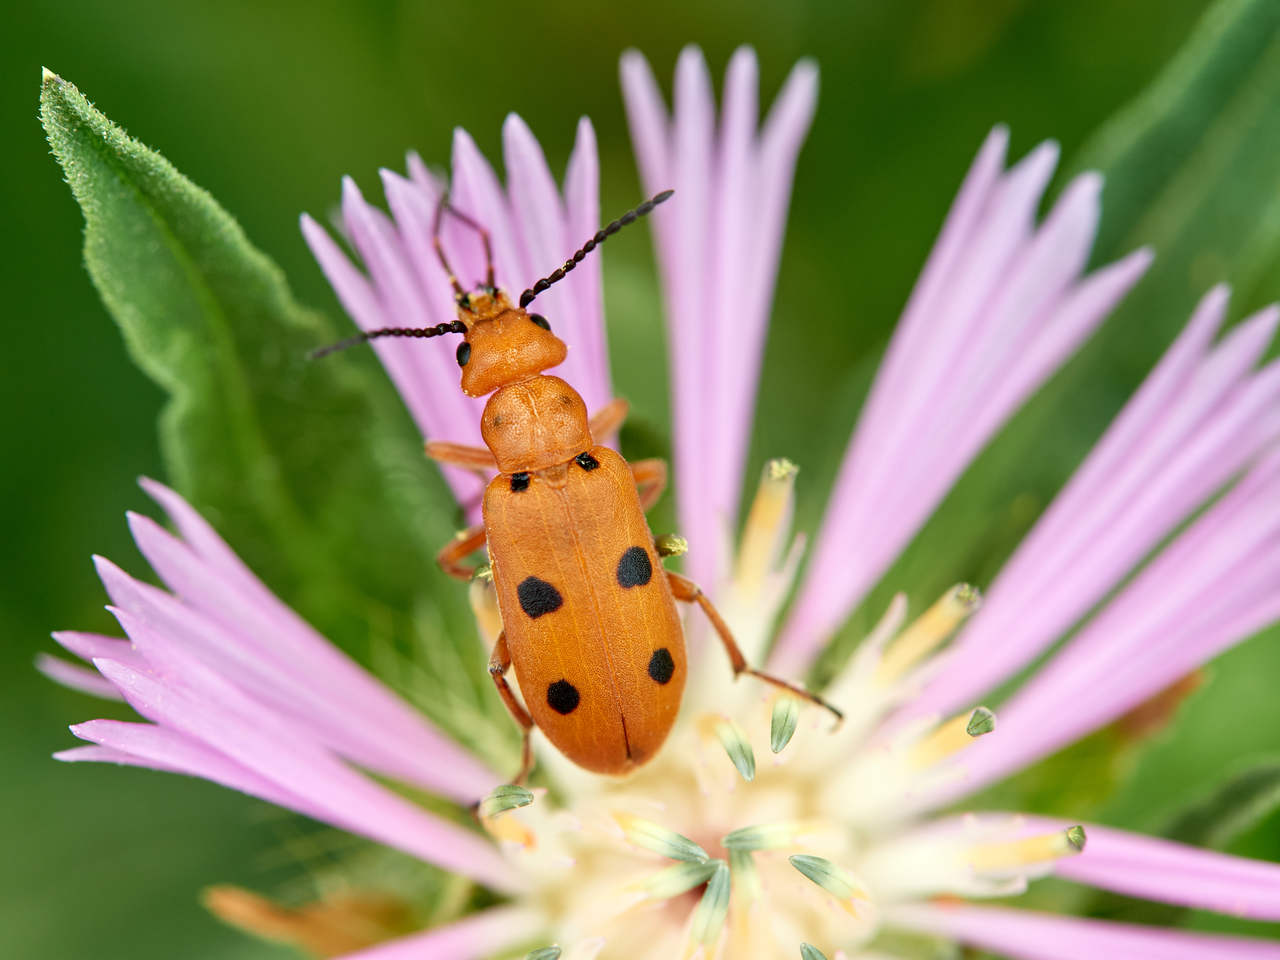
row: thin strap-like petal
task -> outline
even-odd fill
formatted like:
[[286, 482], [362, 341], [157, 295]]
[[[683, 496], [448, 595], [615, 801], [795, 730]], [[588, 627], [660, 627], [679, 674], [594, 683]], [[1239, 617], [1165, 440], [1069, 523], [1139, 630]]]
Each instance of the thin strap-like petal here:
[[123, 699], [113, 685], [91, 669], [45, 653], [41, 653], [36, 656], [35, 668], [46, 677], [65, 687], [103, 699], [116, 700]]
[[142, 716], [204, 744], [284, 792], [300, 795], [323, 819], [500, 890], [510, 890], [517, 885], [510, 869], [494, 848], [479, 835], [434, 816], [351, 769], [297, 731], [294, 725], [254, 704], [219, 677], [176, 650], [170, 650], [171, 666], [181, 665], [182, 675], [174, 682], [162, 682], [110, 661], [96, 661], [96, 665]]
[[[1082, 854], [1057, 861], [1055, 874], [1096, 887], [1132, 896], [1257, 920], [1280, 921], [1280, 864], [1248, 859], [1106, 827], [1085, 824], [1087, 843]], [[1028, 831], [1046, 831], [1060, 827], [1059, 821], [1028, 817]]]
[[1150, 258], [1142, 252], [1088, 277], [1080, 277], [1096, 229], [1100, 180], [1089, 173], [1072, 182], [1043, 224], [1036, 228], [1035, 211], [1057, 159], [1057, 146], [1045, 143], [1005, 173], [1000, 173], [1008, 133], [997, 127], [979, 152], [907, 305], [869, 395], [841, 467], [801, 590], [775, 649], [772, 665], [783, 673], [801, 672], [929, 516], [969, 463], [1034, 390], [1083, 342], [1140, 276]]
[[504, 953], [508, 948], [527, 941], [539, 931], [539, 919], [532, 911], [511, 907], [499, 907], [486, 910], [450, 924], [388, 942], [341, 957], [337, 960], [476, 960]]
[[894, 925], [956, 939], [964, 943], [1022, 960], [1275, 960], [1280, 957], [1280, 944], [1275, 941], [1203, 934], [1188, 931], [1130, 925], [1012, 909], [961, 905], [933, 906], [902, 906], [888, 911], [887, 920]]
[[1271, 309], [1256, 315], [1215, 348], [1207, 343], [1224, 315], [1227, 293], [1221, 288], [1207, 294], [1187, 326], [1001, 572], [979, 611], [952, 647], [949, 666], [919, 698], [913, 709], [945, 713], [968, 703], [1030, 661], [1108, 592], [1139, 560], [1193, 510], [1257, 456], [1280, 432], [1280, 421], [1266, 413], [1280, 391], [1280, 377], [1267, 371], [1249, 372], [1270, 336], [1276, 317]]

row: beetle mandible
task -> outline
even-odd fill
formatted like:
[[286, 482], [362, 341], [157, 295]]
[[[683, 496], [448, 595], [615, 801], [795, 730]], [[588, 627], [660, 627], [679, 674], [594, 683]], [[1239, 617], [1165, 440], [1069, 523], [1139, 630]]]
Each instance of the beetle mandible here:
[[[666, 463], [656, 458], [630, 464], [612, 449], [595, 442], [620, 428], [629, 405], [617, 398], [589, 418], [582, 396], [564, 380], [544, 373], [564, 361], [568, 350], [543, 316], [526, 310], [536, 296], [564, 277], [601, 242], [672, 196], [668, 189], [603, 227], [559, 268], [523, 292], [516, 304], [496, 284], [488, 230], [441, 198], [435, 214], [432, 243], [456, 296], [457, 320], [425, 328], [389, 328], [367, 331], [317, 352], [317, 356], [380, 337], [429, 337], [461, 333], [456, 355], [464, 394], [475, 398], [491, 394], [482, 414], [481, 433], [487, 448], [429, 441], [427, 455], [442, 463], [495, 474], [483, 494], [483, 522], [462, 532], [437, 555], [444, 572], [465, 581], [477, 573], [464, 559], [486, 544], [502, 625], [488, 668], [507, 709], [523, 731], [522, 763], [514, 782], [523, 783], [532, 767], [531, 732], [536, 725], [565, 756], [590, 772], [624, 775], [652, 758], [668, 736], [678, 713], [687, 674], [686, 644], [675, 601], [698, 604], [725, 648], [735, 677], [745, 672], [824, 707], [840, 719], [841, 712], [804, 688], [750, 667], [717, 609], [693, 581], [664, 569], [645, 515], [666, 487]], [[464, 290], [448, 263], [440, 239], [441, 219], [446, 212], [479, 234], [486, 258], [486, 279], [471, 292]], [[506, 677], [513, 667], [525, 703], [516, 698]]]

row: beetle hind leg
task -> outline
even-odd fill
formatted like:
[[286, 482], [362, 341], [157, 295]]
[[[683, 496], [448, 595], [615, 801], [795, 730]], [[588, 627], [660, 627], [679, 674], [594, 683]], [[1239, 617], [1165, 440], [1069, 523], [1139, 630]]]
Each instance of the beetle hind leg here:
[[729, 627], [706, 595], [696, 583], [676, 573], [668, 571], [667, 576], [675, 598], [685, 603], [696, 603], [704, 613], [720, 640], [729, 658], [735, 677], [745, 673], [771, 685], [788, 691], [830, 712], [839, 724], [843, 719], [843, 712], [819, 696], [796, 684], [750, 666], [737, 644]]
[[492, 651], [488, 666], [489, 672], [507, 709], [521, 729], [523, 738], [521, 766], [516, 776], [511, 782], [517, 785], [525, 785], [533, 765], [533, 757], [531, 745], [531, 732], [534, 726], [534, 721], [526, 709], [516, 698], [505, 675], [512, 665], [504, 630], [499, 635]]

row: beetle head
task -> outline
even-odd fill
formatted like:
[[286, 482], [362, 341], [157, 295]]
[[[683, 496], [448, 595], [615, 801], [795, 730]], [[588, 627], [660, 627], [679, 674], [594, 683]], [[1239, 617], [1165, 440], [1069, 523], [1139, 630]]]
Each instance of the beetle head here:
[[467, 396], [478, 397], [490, 393], [503, 385], [524, 380], [562, 363], [567, 355], [567, 347], [550, 329], [548, 322], [538, 314], [532, 314], [513, 304], [504, 292], [490, 287], [480, 287], [476, 291], [457, 297], [457, 318], [466, 328], [463, 341], [457, 348], [457, 357], [461, 370], [461, 388]]

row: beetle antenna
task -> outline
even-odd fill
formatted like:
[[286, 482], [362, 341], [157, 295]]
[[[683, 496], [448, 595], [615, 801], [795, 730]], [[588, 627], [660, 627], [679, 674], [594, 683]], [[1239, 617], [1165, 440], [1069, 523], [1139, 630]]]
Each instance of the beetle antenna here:
[[467, 328], [461, 320], [422, 328], [382, 328], [363, 332], [312, 352], [308, 357], [313, 360], [367, 342], [376, 338], [389, 337], [429, 338], [451, 333], [465, 333]]
[[611, 235], [649, 213], [658, 205], [672, 196], [674, 190], [666, 190], [641, 204], [601, 229], [577, 251], [563, 265], [548, 276], [537, 281], [533, 286], [522, 293], [519, 302], [521, 308], [527, 307], [538, 295], [563, 278], [594, 249]]
[[458, 220], [478, 233], [482, 241], [486, 263], [486, 284], [491, 289], [496, 286], [492, 251], [489, 232], [477, 222], [448, 203], [448, 191], [442, 193], [437, 205], [433, 226], [432, 241], [436, 253], [454, 291], [456, 299], [464, 302], [467, 295], [459, 283], [445, 256], [440, 236], [440, 231], [443, 215], [447, 211]]

